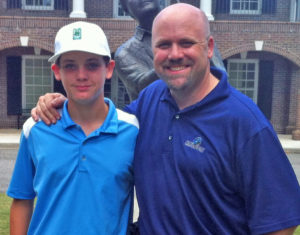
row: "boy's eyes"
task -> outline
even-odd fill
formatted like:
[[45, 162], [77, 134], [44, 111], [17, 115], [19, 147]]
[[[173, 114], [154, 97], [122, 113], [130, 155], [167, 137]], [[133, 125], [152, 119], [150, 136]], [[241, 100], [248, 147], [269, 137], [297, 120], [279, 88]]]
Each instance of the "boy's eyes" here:
[[92, 63], [88, 63], [85, 65], [86, 69], [91, 70], [91, 71], [94, 70], [98, 69], [101, 65], [101, 64], [94, 62], [90, 62]]
[[[94, 62], [88, 62], [90, 63], [86, 63], [84, 66], [86, 70], [91, 71], [97, 70], [101, 65], [100, 63]], [[64, 65], [63, 64], [63, 69], [69, 71], [74, 71], [79, 69], [79, 66], [77, 64], [73, 63], [68, 63]]]
[[68, 70], [73, 70], [77, 69], [77, 66], [74, 64], [65, 64], [64, 66], [63, 64], [63, 69]]

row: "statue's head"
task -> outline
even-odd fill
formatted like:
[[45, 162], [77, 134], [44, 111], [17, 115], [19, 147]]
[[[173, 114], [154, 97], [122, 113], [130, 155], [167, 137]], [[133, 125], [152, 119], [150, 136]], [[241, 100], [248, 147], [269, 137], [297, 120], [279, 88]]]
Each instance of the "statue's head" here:
[[124, 11], [129, 13], [130, 16], [135, 19], [139, 22], [143, 21], [147, 21], [151, 20], [152, 22], [155, 17], [160, 11], [161, 10], [160, 5], [160, 1], [158, 0], [120, 0], [120, 2]]

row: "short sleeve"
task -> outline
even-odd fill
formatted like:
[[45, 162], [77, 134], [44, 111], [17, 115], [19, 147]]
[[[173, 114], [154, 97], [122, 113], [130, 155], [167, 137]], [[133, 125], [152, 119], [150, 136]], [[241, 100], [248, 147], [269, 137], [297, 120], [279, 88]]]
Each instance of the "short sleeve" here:
[[34, 174], [35, 170], [33, 162], [28, 149], [28, 140], [25, 136], [23, 132], [22, 132], [20, 141], [20, 145], [15, 165], [10, 184], [7, 191], [7, 195], [13, 198], [20, 199], [32, 199], [35, 197], [35, 193], [33, 187], [33, 182]]
[[300, 224], [300, 190], [298, 181], [291, 165], [275, 133], [268, 127], [262, 130], [247, 141], [245, 145], [241, 147], [240, 151], [238, 155], [237, 164], [239, 179], [240, 192], [244, 199], [249, 226], [253, 234], [260, 234], [280, 230]]

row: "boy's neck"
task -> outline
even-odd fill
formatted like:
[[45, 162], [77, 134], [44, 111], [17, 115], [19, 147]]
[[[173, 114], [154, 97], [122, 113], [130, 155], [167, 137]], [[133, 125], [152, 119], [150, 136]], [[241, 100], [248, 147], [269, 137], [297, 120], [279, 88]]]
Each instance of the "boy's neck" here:
[[72, 119], [76, 124], [80, 125], [86, 136], [87, 136], [92, 132], [97, 129], [101, 127], [101, 126], [105, 120], [108, 113], [109, 108], [108, 103], [107, 105], [103, 99], [102, 101], [98, 101], [91, 104], [80, 104], [72, 102], [69, 101], [68, 106], [68, 110], [69, 114]]

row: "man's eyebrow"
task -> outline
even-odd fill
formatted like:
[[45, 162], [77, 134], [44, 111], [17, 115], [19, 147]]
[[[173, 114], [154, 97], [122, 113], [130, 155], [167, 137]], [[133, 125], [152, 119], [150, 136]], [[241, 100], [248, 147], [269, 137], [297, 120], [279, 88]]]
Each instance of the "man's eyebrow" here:
[[157, 45], [163, 43], [168, 43], [171, 41], [167, 39], [157, 39], [159, 40], [155, 41], [154, 45]]

